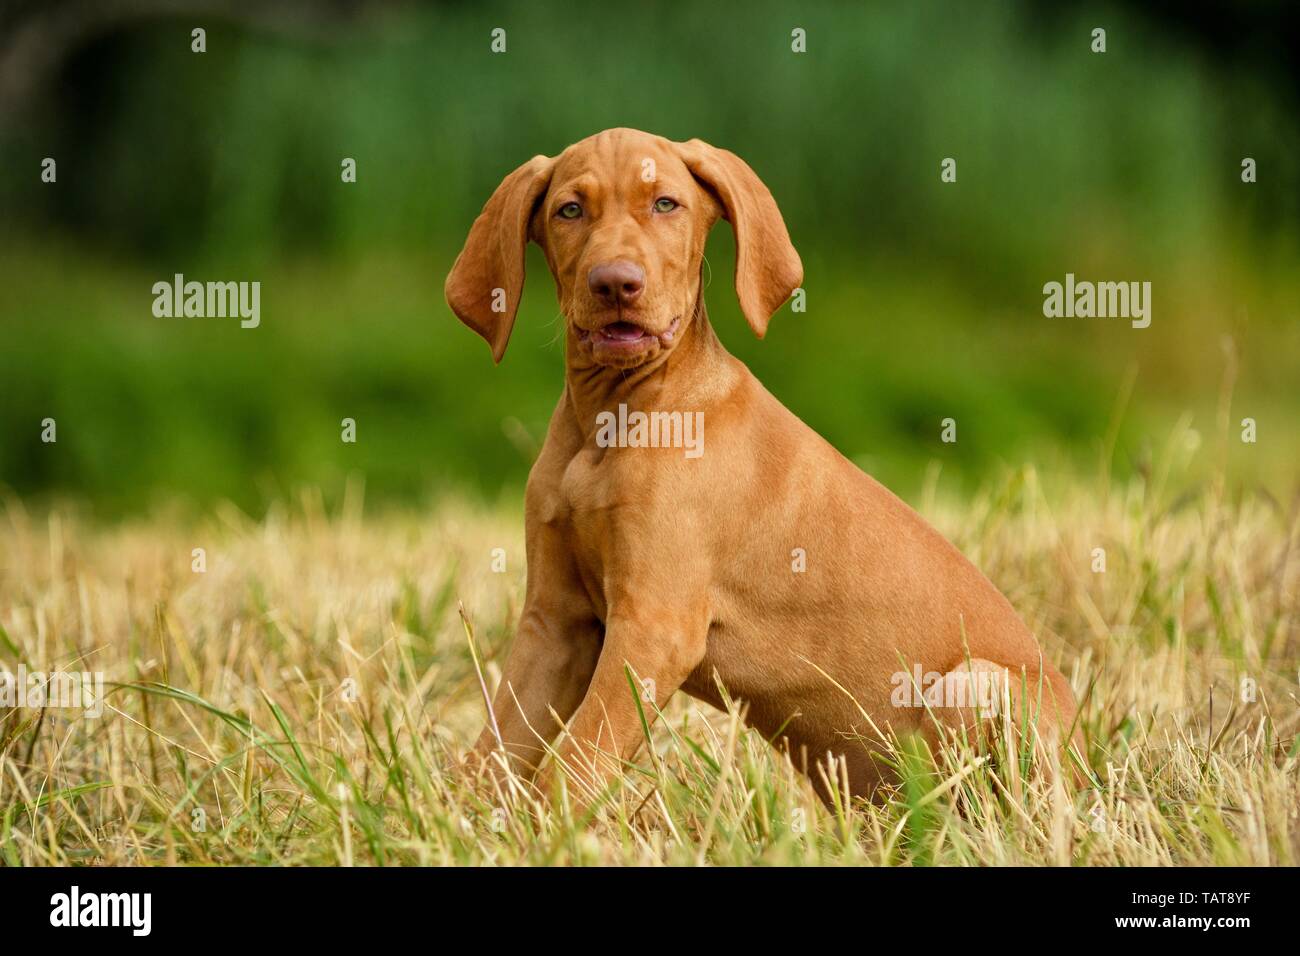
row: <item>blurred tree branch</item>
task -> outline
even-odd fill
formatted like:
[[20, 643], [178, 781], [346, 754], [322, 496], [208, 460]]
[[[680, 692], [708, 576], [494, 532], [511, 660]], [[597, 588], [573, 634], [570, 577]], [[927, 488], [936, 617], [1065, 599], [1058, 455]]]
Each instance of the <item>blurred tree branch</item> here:
[[21, 114], [74, 51], [97, 38], [133, 24], [152, 20], [169, 19], [187, 22], [185, 43], [191, 28], [220, 22], [322, 42], [335, 42], [381, 9], [397, 5], [397, 0], [292, 0], [270, 4], [260, 0], [0, 0], [0, 124]]

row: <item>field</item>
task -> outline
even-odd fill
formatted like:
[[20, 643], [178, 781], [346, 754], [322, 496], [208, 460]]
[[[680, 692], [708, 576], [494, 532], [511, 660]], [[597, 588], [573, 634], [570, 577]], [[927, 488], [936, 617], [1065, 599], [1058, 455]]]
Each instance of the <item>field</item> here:
[[[0, 646], [30, 671], [103, 671], [107, 700], [97, 720], [69, 710], [19, 708], [0, 715], [0, 851], [9, 864], [812, 864], [1295, 865], [1300, 858], [1300, 709], [1297, 705], [1297, 518], [1300, 502], [1232, 488], [1219, 476], [1190, 487], [1182, 479], [1192, 460], [1216, 454], [1179, 426], [1145, 471], [1130, 479], [1056, 479], [1029, 467], [1006, 470], [974, 496], [948, 496], [936, 470], [914, 503], [1007, 593], [1081, 697], [1093, 784], [1080, 786], [1042, 761], [983, 757], [958, 747], [930, 760], [908, 741], [897, 741], [899, 789], [880, 805], [823, 807], [808, 784], [737, 716], [674, 699], [638, 760], [590, 821], [511, 787], [504, 793], [457, 770], [485, 715], [469, 634], [494, 682], [520, 605], [524, 580], [521, 505], [509, 499], [496, 508], [449, 498], [427, 508], [368, 512], [356, 480], [336, 509], [310, 491], [274, 507], [259, 521], [228, 504], [194, 515], [175, 509], [103, 525], [72, 504], [37, 512], [11, 497], [0, 512]], [[504, 573], [490, 570], [491, 550], [508, 554]], [[1095, 548], [1105, 549], [1106, 571], [1095, 571]]]

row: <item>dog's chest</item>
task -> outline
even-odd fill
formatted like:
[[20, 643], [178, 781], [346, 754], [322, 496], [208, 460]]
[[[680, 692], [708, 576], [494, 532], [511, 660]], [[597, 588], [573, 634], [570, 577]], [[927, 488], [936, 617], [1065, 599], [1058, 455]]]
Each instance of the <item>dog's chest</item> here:
[[645, 538], [644, 527], [649, 521], [653, 503], [635, 488], [624, 467], [602, 449], [583, 449], [571, 459], [559, 477], [548, 524], [558, 533], [601, 616], [605, 615], [608, 586], [629, 571], [621, 557], [635, 550], [628, 547], [629, 542]]

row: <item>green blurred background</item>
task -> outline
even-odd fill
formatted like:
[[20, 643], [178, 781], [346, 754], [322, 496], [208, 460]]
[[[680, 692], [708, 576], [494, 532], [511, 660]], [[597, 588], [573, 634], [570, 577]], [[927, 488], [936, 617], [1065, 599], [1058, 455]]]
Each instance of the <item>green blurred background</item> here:
[[[338, 496], [350, 474], [364, 476], [369, 502], [402, 504], [452, 489], [493, 497], [520, 488], [562, 384], [561, 319], [540, 252], [529, 249], [529, 286], [504, 364], [445, 308], [441, 283], [472, 219], [503, 175], [525, 160], [617, 124], [722, 145], [745, 157], [774, 191], [806, 267], [807, 313], [781, 310], [762, 343], [747, 331], [731, 291], [732, 237], [725, 224], [710, 239], [708, 305], [724, 340], [793, 411], [890, 486], [912, 495], [934, 461], [951, 487], [969, 491], [1005, 466], [1033, 462], [1052, 475], [1094, 471], [1115, 421], [1114, 474], [1141, 469], [1185, 414], [1205, 440], [1192, 474], [1211, 470], [1225, 375], [1233, 376], [1226, 463], [1234, 483], [1294, 491], [1300, 397], [1300, 146], [1293, 3], [1153, 4], [1032, 3], [390, 3], [199, 4], [102, 2], [0, 4], [0, 485], [32, 500], [71, 495], [110, 515], [168, 500], [230, 500], [253, 512], [305, 485]], [[155, 319], [151, 285], [180, 271], [190, 280], [260, 280], [262, 327], [243, 331], [234, 319]], [[1042, 286], [1070, 272], [1080, 279], [1153, 282], [1153, 324], [1137, 331], [1124, 319], [1045, 319]], [[1240, 444], [1238, 421], [1258, 420], [1258, 445]], [[958, 420], [958, 443], [940, 444], [940, 419]], [[57, 185], [39, 181], [43, 157], [58, 159]], [[57, 419], [58, 444], [40, 443], [41, 419]], [[190, 52], [192, 27], [207, 29], [207, 53]], [[507, 29], [507, 53], [489, 51], [492, 28]], [[357, 420], [357, 444], [339, 441], [343, 417]], [[358, 182], [340, 182], [342, 158], [357, 159]], [[957, 183], [940, 182], [942, 158], [957, 159]], [[1107, 53], [1091, 53], [1091, 29], [1107, 29]], [[792, 28], [807, 30], [807, 54], [791, 52]], [[1256, 159], [1259, 182], [1241, 182], [1241, 160]]]

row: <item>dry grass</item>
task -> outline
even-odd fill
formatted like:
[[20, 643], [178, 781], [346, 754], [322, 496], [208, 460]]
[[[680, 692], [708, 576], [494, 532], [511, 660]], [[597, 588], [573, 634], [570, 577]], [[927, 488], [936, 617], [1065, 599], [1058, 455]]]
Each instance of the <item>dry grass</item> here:
[[[483, 706], [456, 603], [463, 602], [494, 680], [523, 594], [522, 533], [515, 509], [494, 512], [450, 502], [430, 513], [361, 517], [358, 495], [332, 516], [310, 496], [257, 522], [227, 508], [196, 524], [165, 516], [109, 527], [90, 526], [68, 508], [37, 516], [11, 501], [0, 518], [0, 661], [10, 668], [104, 671], [112, 686], [103, 718], [93, 721], [67, 709], [0, 712], [0, 851], [9, 863], [484, 864], [516, 863], [763, 864], [1294, 864], [1299, 860], [1296, 511], [1260, 495], [1225, 496], [1216, 484], [1173, 501], [1157, 473], [1122, 487], [1082, 484], [1048, 496], [1032, 471], [1019, 471], [985, 496], [955, 508], [924, 499], [922, 509], [1004, 588], [1084, 699], [1083, 723], [1100, 789], [1081, 789], [1038, 761], [984, 761], [955, 750], [935, 765], [900, 741], [901, 787], [884, 805], [825, 809], [802, 779], [736, 717], [677, 700], [652, 732], [655, 759], [645, 752], [593, 821], [464, 779], [450, 769], [482, 723]], [[507, 551], [507, 573], [488, 570], [493, 547]], [[206, 548], [207, 573], [191, 571], [191, 550]], [[1092, 548], [1106, 549], [1107, 571], [1092, 573]], [[1255, 681], [1254, 701], [1243, 699], [1242, 678]]]

